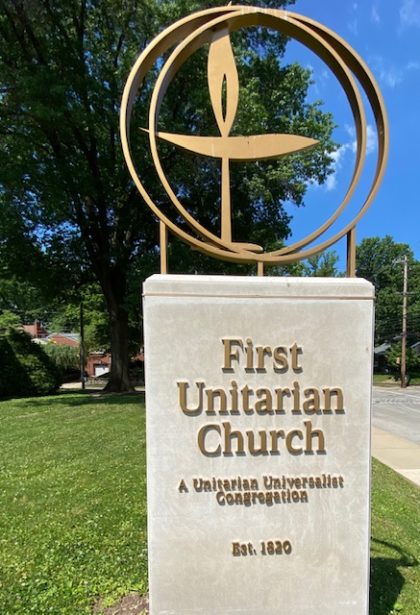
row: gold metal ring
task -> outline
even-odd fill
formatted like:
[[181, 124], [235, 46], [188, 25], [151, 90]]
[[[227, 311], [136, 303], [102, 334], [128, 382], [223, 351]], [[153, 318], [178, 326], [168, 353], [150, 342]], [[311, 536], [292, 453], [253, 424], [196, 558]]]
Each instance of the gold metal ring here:
[[[269, 265], [292, 262], [312, 255], [330, 246], [354, 228], [373, 200], [383, 176], [388, 150], [388, 135], [386, 114], [381, 95], [374, 79], [368, 68], [352, 48], [332, 31], [312, 20], [296, 14], [278, 10], [267, 10], [249, 7], [234, 7], [230, 6], [196, 13], [174, 24], [155, 39], [141, 55], [132, 69], [124, 91], [121, 114], [121, 136], [124, 154], [131, 175], [144, 200], [164, 224], [175, 234], [195, 248], [214, 257], [237, 262], [257, 262]], [[178, 200], [167, 180], [160, 162], [156, 140], [157, 120], [161, 103], [170, 82], [187, 58], [212, 37], [214, 30], [226, 24], [231, 32], [243, 27], [258, 25], [275, 29], [301, 42], [318, 55], [336, 75], [348, 98], [356, 124], [357, 144], [355, 165], [350, 185], [342, 202], [330, 218], [315, 231], [300, 241], [276, 251], [258, 254], [248, 250], [241, 244], [225, 241], [205, 228], [194, 219]], [[134, 101], [142, 81], [159, 56], [175, 45], [175, 49], [161, 70], [153, 93], [149, 111], [149, 132], [150, 148], [157, 172], [173, 206], [199, 237], [187, 233], [168, 218], [155, 204], [141, 183], [130, 153], [129, 140], [130, 117]], [[378, 158], [374, 179], [367, 197], [355, 218], [343, 229], [321, 244], [305, 250], [299, 250], [320, 237], [338, 218], [350, 201], [362, 172], [366, 149], [366, 122], [362, 99], [352, 73], [361, 83], [374, 114], [378, 132]]]

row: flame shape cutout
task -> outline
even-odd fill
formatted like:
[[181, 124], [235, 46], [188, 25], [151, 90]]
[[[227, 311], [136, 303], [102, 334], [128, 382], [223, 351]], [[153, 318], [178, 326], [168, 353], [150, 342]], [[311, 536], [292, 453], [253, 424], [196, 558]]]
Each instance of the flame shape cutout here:
[[[235, 118], [238, 104], [239, 94], [239, 79], [235, 60], [232, 48], [228, 29], [224, 28], [215, 33], [209, 48], [208, 61], [208, 83], [211, 100], [215, 116], [221, 135], [227, 137], [229, 134]], [[226, 85], [226, 109], [224, 114], [223, 107], [223, 92], [224, 82]]]

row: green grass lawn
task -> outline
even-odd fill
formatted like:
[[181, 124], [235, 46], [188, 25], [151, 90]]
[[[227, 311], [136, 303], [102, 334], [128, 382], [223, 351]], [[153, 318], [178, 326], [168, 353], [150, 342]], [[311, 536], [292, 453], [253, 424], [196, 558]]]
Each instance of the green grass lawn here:
[[96, 397], [71, 394], [53, 397], [0, 402], [0, 615], [33, 613], [37, 615], [51, 613], [55, 615], [91, 613], [93, 604], [98, 597], [117, 597], [130, 589], [147, 590], [145, 449], [144, 406], [140, 396], [118, 396]]
[[[377, 385], [396, 386], [400, 386], [400, 380], [396, 380], [392, 375], [375, 373], [373, 376], [373, 383]], [[410, 381], [409, 386], [420, 385], [420, 374], [410, 374]]]
[[420, 615], [420, 490], [390, 469], [376, 461], [373, 463], [371, 567], [371, 615], [393, 615], [399, 613], [403, 615]]
[[391, 385], [391, 384], [395, 386], [399, 383], [393, 379], [389, 374], [384, 374], [374, 373], [373, 376], [373, 383], [376, 384], [387, 384]]
[[[93, 605], [100, 598], [110, 603], [132, 590], [147, 591], [146, 510], [144, 409], [141, 396], [113, 396], [65, 394], [56, 397], [0, 401], [0, 614], [79, 615], [92, 612]], [[371, 615], [418, 615], [420, 611], [420, 490], [380, 464], [375, 462], [373, 480]]]

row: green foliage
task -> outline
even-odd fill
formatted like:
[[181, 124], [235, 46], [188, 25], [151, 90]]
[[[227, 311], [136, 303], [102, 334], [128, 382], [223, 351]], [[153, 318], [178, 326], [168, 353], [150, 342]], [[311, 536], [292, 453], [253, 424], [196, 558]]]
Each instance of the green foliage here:
[[12, 397], [49, 394], [55, 392], [60, 384], [58, 371], [40, 346], [32, 341], [28, 335], [22, 332], [11, 330], [7, 335], [0, 337], [0, 397]]
[[21, 324], [20, 318], [15, 314], [9, 310], [0, 311], [0, 335], [6, 333], [7, 333], [11, 330], [17, 329]]
[[[104, 297], [114, 347], [119, 347], [111, 378], [127, 387], [124, 375], [113, 371], [128, 365], [128, 329], [135, 320], [138, 331], [141, 315], [138, 306], [141, 281], [152, 268], [157, 269], [157, 223], [133, 187], [119, 145], [119, 106], [125, 81], [138, 54], [163, 27], [196, 10], [223, 5], [220, 1], [186, 0], [163, 2], [159, 0], [86, 2], [82, 0], [43, 2], [1, 0], [0, 23], [0, 166], [2, 170], [0, 220], [0, 245], [0, 278], [25, 280], [53, 299], [96, 280]], [[250, 27], [232, 37], [241, 81], [240, 102], [234, 132], [242, 134], [290, 131], [320, 139], [321, 146], [306, 154], [256, 164], [232, 165], [232, 193], [235, 204], [233, 225], [235, 238], [267, 244], [284, 241], [288, 237], [290, 218], [283, 206], [285, 199], [301, 206], [309, 181], [323, 182], [331, 169], [333, 119], [316, 104], [304, 103], [311, 73], [296, 65], [287, 66], [281, 62], [287, 39], [278, 33]], [[217, 129], [206, 82], [206, 48], [180, 70], [166, 95], [161, 112], [160, 127], [176, 131], [214, 134]], [[163, 146], [161, 152], [173, 189], [182, 191], [185, 207], [205, 225], [218, 233], [220, 224], [219, 164]], [[132, 143], [137, 166], [142, 168], [145, 183], [162, 207], [167, 203], [146, 151], [147, 137], [138, 128], [147, 126], [145, 109], [156, 75], [153, 71], [135, 110]], [[189, 251], [182, 271], [198, 270], [205, 263], [210, 271], [213, 264]], [[245, 1], [270, 8], [289, 7], [293, 0]], [[171, 260], [171, 271], [179, 270], [180, 264]], [[97, 341], [97, 326], [92, 338]]]
[[376, 237], [364, 239], [357, 247], [357, 275], [368, 280], [374, 284], [376, 293], [376, 314], [375, 337], [377, 342], [392, 340], [401, 334], [402, 325], [403, 283], [403, 268], [402, 259], [406, 254], [408, 258], [408, 342], [413, 343], [420, 340], [420, 263], [415, 260], [413, 253], [408, 245], [396, 243], [389, 235], [383, 238]]
[[5, 268], [2, 275], [1, 268], [1, 259], [0, 262], [0, 311], [9, 311], [15, 314], [19, 319], [21, 323], [31, 323], [37, 320], [44, 322], [50, 319], [53, 303], [50, 297], [44, 295], [40, 292], [39, 288], [35, 288], [33, 284], [27, 281], [18, 279]]
[[84, 325], [85, 333], [85, 349], [88, 353], [89, 351], [108, 350], [110, 347], [110, 330], [109, 319], [103, 295], [98, 284], [93, 283], [79, 288], [77, 292], [67, 297], [65, 302], [56, 303], [53, 317], [49, 320], [48, 327], [50, 332], [80, 332], [80, 304], [83, 304]]
[[364, 239], [357, 247], [357, 272], [358, 276], [369, 280], [375, 287], [378, 291], [397, 285], [402, 287], [402, 268], [399, 263], [406, 254], [413, 258], [412, 252], [407, 244], [402, 244], [396, 243], [389, 234], [383, 238], [373, 237]]
[[[386, 354], [386, 360], [392, 371], [396, 375], [400, 374], [401, 364], [401, 354], [402, 350], [401, 343], [396, 343], [398, 344], [393, 344]], [[420, 372], [420, 355], [416, 354], [409, 346], [406, 350], [406, 367], [407, 373]]]
[[337, 277], [339, 274], [337, 268], [339, 257], [335, 251], [327, 251], [329, 252], [324, 252], [309, 258], [303, 264], [304, 275], [314, 277]]
[[[322, 111], [319, 104], [306, 104], [305, 99], [311, 76], [310, 72], [296, 64], [286, 65], [281, 62], [286, 42], [284, 37], [274, 32], [268, 33], [256, 27], [232, 34], [232, 39], [240, 84], [239, 103], [232, 134], [290, 133], [309, 136], [319, 140], [321, 145], [309, 152], [256, 163], [232, 163], [230, 167], [230, 181], [233, 204], [233, 232], [235, 240], [256, 242], [266, 247], [276, 242], [283, 242], [288, 237], [290, 218], [283, 206], [284, 201], [291, 201], [298, 207], [303, 204], [307, 183], [312, 176], [319, 183], [325, 181], [332, 161], [331, 155], [335, 148], [330, 138], [334, 125], [331, 115]], [[161, 114], [162, 129], [185, 134], [219, 134], [210, 101], [207, 80], [207, 48], [187, 60], [171, 84], [162, 105]], [[220, 229], [220, 162], [191, 155], [171, 146], [164, 146], [162, 150], [162, 159], [170, 182], [176, 193], [182, 194], [182, 202], [193, 215], [217, 235]], [[189, 254], [189, 269], [198, 268], [195, 254]], [[138, 128], [146, 120], [138, 108]], [[139, 144], [147, 149], [146, 135]], [[155, 192], [160, 201], [163, 197], [155, 188]], [[136, 156], [142, 155], [138, 146]], [[178, 262], [170, 265], [178, 269]]]
[[53, 343], [49, 343], [42, 347], [45, 352], [57, 368], [62, 371], [65, 371], [79, 368], [79, 349], [75, 347], [65, 346], [59, 346]]
[[306, 277], [338, 277], [342, 275], [338, 270], [337, 266], [339, 259], [338, 255], [333, 249], [316, 255], [308, 259], [287, 265], [279, 266], [271, 268], [269, 270], [270, 275], [283, 276]]

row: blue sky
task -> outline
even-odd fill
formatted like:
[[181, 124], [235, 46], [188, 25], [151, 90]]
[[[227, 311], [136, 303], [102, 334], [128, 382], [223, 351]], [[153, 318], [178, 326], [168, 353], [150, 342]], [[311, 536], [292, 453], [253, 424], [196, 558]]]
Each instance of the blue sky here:
[[[420, 258], [420, 47], [420, 0], [297, 0], [291, 11], [308, 16], [328, 26], [345, 39], [366, 61], [378, 82], [386, 104], [390, 127], [390, 153], [385, 178], [373, 204], [359, 224], [357, 230], [357, 242], [365, 237], [390, 235], [398, 242], [408, 243], [419, 260]], [[292, 225], [293, 237], [300, 238], [319, 225], [338, 204], [346, 190], [354, 161], [354, 126], [348, 103], [335, 78], [317, 57], [298, 43], [291, 43], [285, 60], [295, 60], [313, 69], [314, 84], [311, 88], [310, 98], [324, 100], [324, 109], [332, 112], [337, 126], [334, 137], [341, 146], [336, 155], [335, 172], [324, 186], [310, 186], [306, 198], [306, 207], [301, 210], [292, 209], [294, 220]], [[366, 170], [352, 207], [354, 211], [359, 207], [372, 175], [377, 148], [373, 117], [368, 114], [368, 152]], [[343, 259], [346, 244], [342, 240], [335, 248]]]

